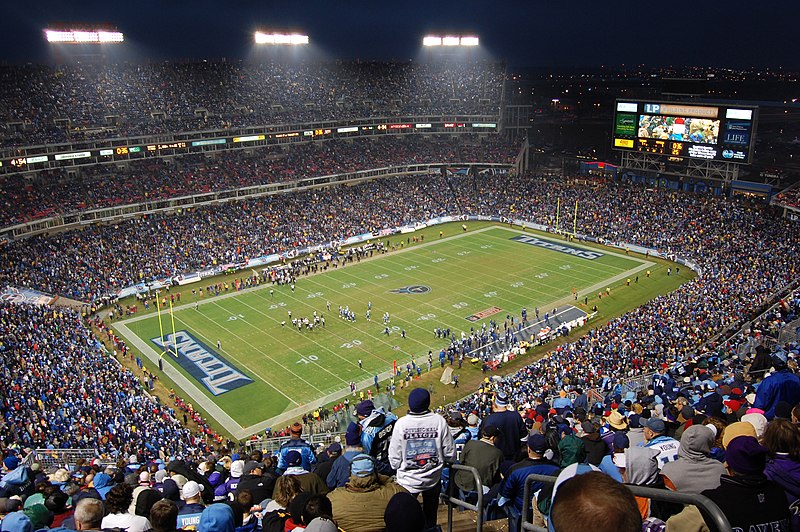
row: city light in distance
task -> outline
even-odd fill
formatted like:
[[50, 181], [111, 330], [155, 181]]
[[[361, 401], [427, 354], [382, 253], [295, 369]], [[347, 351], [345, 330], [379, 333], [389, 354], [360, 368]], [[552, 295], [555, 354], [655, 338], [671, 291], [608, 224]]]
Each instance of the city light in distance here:
[[61, 30], [44, 29], [45, 37], [49, 43], [83, 44], [87, 43], [94, 44], [119, 43], [124, 42], [124, 37], [123, 33], [118, 31], [81, 29]]
[[255, 31], [254, 38], [256, 44], [292, 45], [302, 45], [309, 44], [309, 39], [308, 35], [277, 33], [267, 33], [259, 31]]
[[423, 37], [423, 46], [429, 47], [432, 46], [479, 46], [479, 38], [476, 36], [457, 36], [453, 35], [441, 36], [436, 36], [432, 35]]

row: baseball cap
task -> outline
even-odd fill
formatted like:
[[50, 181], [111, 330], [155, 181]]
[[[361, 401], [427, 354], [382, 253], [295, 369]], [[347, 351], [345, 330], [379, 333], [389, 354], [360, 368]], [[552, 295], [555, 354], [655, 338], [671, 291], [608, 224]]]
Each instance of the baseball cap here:
[[360, 477], [366, 477], [372, 475], [375, 469], [375, 464], [373, 459], [371, 456], [362, 453], [354, 457], [351, 463], [351, 474]]
[[369, 400], [364, 400], [357, 405], [356, 410], [356, 414], [362, 416], [369, 416], [373, 411], [375, 409], [373, 401]]
[[527, 439], [527, 445], [529, 449], [530, 449], [538, 454], [543, 454], [548, 448], [547, 440], [545, 436], [541, 434], [530, 434]]
[[332, 454], [336, 453], [340, 453], [342, 451], [342, 447], [341, 444], [334, 442], [327, 447], [327, 452]]
[[204, 486], [199, 484], [195, 481], [188, 481], [183, 487], [181, 491], [181, 498], [185, 500], [196, 496], [200, 494], [203, 490]]
[[656, 433], [661, 433], [665, 432], [666, 428], [664, 421], [658, 418], [651, 418], [644, 423], [644, 426], [649, 429]]
[[251, 460], [246, 463], [243, 468], [243, 474], [246, 475], [250, 474], [256, 469], [264, 469], [264, 464]]
[[499, 437], [501, 434], [500, 429], [496, 426], [491, 425], [487, 426], [483, 426], [481, 430], [483, 437]]
[[291, 425], [290, 429], [290, 433], [298, 435], [302, 434], [303, 430], [303, 425], [298, 422], [296, 422]]
[[292, 467], [296, 467], [302, 465], [302, 457], [301, 453], [295, 450], [290, 450], [286, 455], [286, 460], [287, 466]]
[[581, 427], [584, 433], [589, 434], [594, 433], [597, 431], [597, 427], [590, 421], [584, 421], [581, 425]]

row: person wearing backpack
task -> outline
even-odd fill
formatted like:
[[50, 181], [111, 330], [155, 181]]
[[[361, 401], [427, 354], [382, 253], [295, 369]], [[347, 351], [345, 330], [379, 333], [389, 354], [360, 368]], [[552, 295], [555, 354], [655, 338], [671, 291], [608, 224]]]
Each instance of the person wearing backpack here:
[[356, 408], [356, 412], [361, 428], [361, 442], [364, 453], [374, 457], [379, 473], [392, 476], [395, 472], [389, 464], [388, 451], [393, 429], [398, 418], [395, 414], [385, 411], [383, 407], [376, 408], [372, 400], [366, 400], [359, 403]]

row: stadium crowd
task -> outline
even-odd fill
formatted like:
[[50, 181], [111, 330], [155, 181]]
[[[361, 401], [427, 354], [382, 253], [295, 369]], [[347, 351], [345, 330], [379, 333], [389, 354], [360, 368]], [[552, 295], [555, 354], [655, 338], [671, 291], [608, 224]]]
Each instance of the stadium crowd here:
[[[374, 433], [373, 424], [349, 429], [345, 449], [333, 445], [313, 459], [342, 455], [346, 493], [376, 492], [386, 504], [404, 490], [422, 495], [425, 525], [433, 524], [443, 462], [456, 459], [479, 468], [485, 486], [493, 488], [486, 496], [515, 522], [521, 510], [518, 471], [574, 474], [587, 461], [610, 477], [633, 484], [701, 491], [721, 506], [733, 524], [789, 526], [789, 505], [797, 502], [797, 406], [800, 401], [800, 380], [795, 373], [798, 344], [777, 342], [777, 331], [796, 318], [800, 302], [796, 293], [784, 299], [781, 306], [751, 325], [751, 335], [734, 344], [719, 341], [717, 336], [754, 319], [781, 290], [796, 282], [798, 227], [765, 207], [732, 200], [617, 184], [596, 187], [526, 176], [434, 176], [427, 178], [392, 178], [346, 187], [302, 192], [250, 202], [222, 205], [174, 215], [157, 215], [108, 227], [95, 227], [11, 243], [2, 250], [2, 282], [89, 300], [140, 280], [158, 278], [207, 266], [334, 240], [448, 214], [481, 214], [555, 224], [557, 199], [568, 206], [578, 202], [578, 228], [604, 241], [642, 245], [693, 260], [703, 273], [674, 291], [586, 333], [504, 379], [491, 379], [476, 393], [453, 406], [447, 430], [430, 408], [426, 390], [414, 390], [409, 399], [410, 415], [396, 421], [395, 433], [421, 434], [426, 422], [437, 426], [437, 467], [417, 467], [402, 458], [410, 454], [393, 440], [381, 455], [355, 431]], [[2, 350], [4, 359], [3, 386], [9, 393], [0, 434], [9, 454], [34, 446], [88, 444], [106, 456], [129, 456], [139, 477], [158, 460], [212, 458], [203, 472], [234, 475], [233, 449], [214, 449], [180, 427], [168, 410], [139, 395], [140, 386], [99, 354], [95, 341], [73, 313], [4, 304]], [[277, 491], [282, 478], [297, 476], [306, 495], [320, 495], [330, 488], [330, 473], [315, 481], [309, 476], [313, 461], [300, 440], [300, 423], [274, 465], [263, 455], [241, 467], [266, 479]], [[697, 514], [642, 500], [618, 491], [616, 514], [629, 498], [637, 520], [674, 530], [702, 530]], [[339, 509], [335, 489], [328, 497], [332, 511], [313, 514], [335, 518], [345, 530], [359, 530], [359, 524], [342, 525], [353, 512]], [[561, 488], [536, 510], [555, 523], [569, 517], [558, 511]], [[623, 389], [623, 378], [656, 372], [651, 382], [639, 391]], [[691, 459], [708, 472], [701, 483], [681, 470]], [[584, 479], [558, 484], [579, 489], [582, 483], [606, 482], [588, 472]], [[64, 377], [55, 381], [35, 378], [39, 366]], [[398, 473], [394, 484], [376, 471], [387, 464]], [[468, 498], [475, 485], [450, 478]], [[196, 487], [186, 481], [184, 499], [197, 498]], [[97, 465], [83, 476], [93, 475], [107, 482]], [[732, 501], [754, 510], [743, 517]], [[362, 420], [377, 419], [366, 404]], [[355, 460], [366, 449], [373, 460]], [[303, 520], [302, 509], [287, 518]], [[774, 335], [772, 343], [762, 342], [762, 335]], [[252, 503], [271, 497], [253, 494]], [[118, 382], [129, 383], [129, 389], [120, 392]], [[108, 471], [120, 482], [120, 469]]]
[[0, 213], [0, 226], [8, 226], [36, 219], [92, 209], [282, 182], [396, 165], [439, 163], [512, 162], [519, 149], [518, 143], [500, 139], [452, 138], [423, 139], [404, 137], [383, 137], [353, 142], [328, 141], [309, 144], [261, 148], [252, 153], [241, 151], [222, 151], [211, 159], [201, 154], [180, 157], [133, 161], [124, 170], [115, 165], [98, 165], [74, 169], [12, 174], [0, 179], [0, 195], [3, 209]]
[[264, 125], [389, 116], [431, 116], [477, 114], [498, 116], [505, 74], [504, 65], [497, 63], [451, 63], [307, 62], [294, 63], [275, 61], [252, 64], [230, 61], [97, 65], [86, 64], [53, 67], [37, 65], [0, 67], [0, 137], [6, 146], [26, 146], [78, 141], [96, 138], [113, 138], [204, 130], [230, 129]]

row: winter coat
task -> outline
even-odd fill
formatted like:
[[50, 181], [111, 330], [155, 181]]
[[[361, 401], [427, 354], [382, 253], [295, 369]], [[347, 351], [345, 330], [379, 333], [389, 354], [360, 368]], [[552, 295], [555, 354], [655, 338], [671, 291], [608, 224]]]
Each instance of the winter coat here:
[[769, 460], [765, 469], [765, 476], [783, 488], [792, 514], [792, 530], [800, 530], [800, 462], [790, 459], [785, 453], [779, 453], [774, 458]]
[[[719, 487], [712, 490], [706, 490], [702, 494], [717, 504], [728, 519], [734, 530], [789, 530], [789, 510], [785, 502], [785, 497], [780, 487], [763, 476], [758, 475], [748, 476], [733, 476], [723, 475]], [[705, 532], [709, 530], [696, 506], [690, 505], [667, 521], [667, 529], [671, 532]]]
[[588, 463], [598, 466], [608, 451], [608, 447], [605, 441], [603, 440], [598, 432], [594, 432], [584, 435], [581, 439], [583, 442], [585, 449]]
[[371, 532], [385, 529], [384, 513], [391, 497], [398, 493], [405, 491], [400, 485], [394, 482], [388, 477], [378, 474], [365, 477], [351, 476], [346, 485], [328, 493], [333, 509], [333, 517], [341, 529], [350, 532]]
[[714, 434], [708, 427], [700, 425], [694, 425], [687, 428], [681, 437], [677, 460], [666, 463], [662, 469], [662, 474], [669, 479], [676, 491], [698, 494], [705, 490], [713, 489], [719, 486], [721, 476], [726, 473], [723, 464], [708, 456], [714, 443]]

